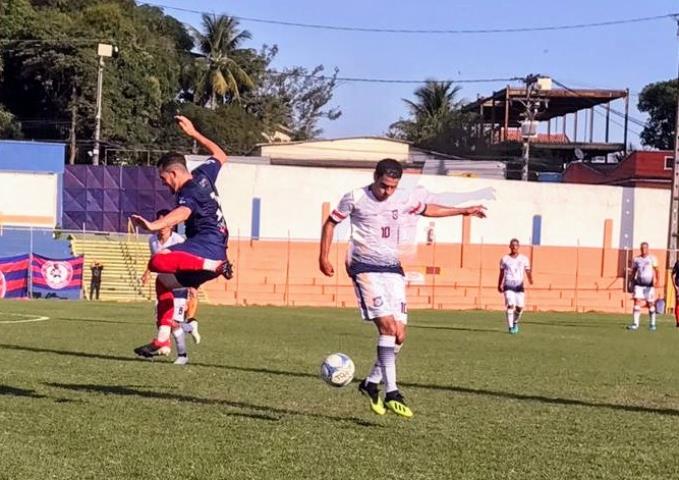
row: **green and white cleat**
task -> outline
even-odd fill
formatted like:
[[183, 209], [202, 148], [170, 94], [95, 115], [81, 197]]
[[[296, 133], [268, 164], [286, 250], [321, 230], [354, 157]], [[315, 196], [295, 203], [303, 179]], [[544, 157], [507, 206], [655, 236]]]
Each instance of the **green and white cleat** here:
[[406, 405], [403, 397], [397, 390], [392, 392], [388, 392], [385, 397], [385, 403], [387, 408], [398, 415], [407, 418], [412, 418], [414, 414], [410, 408]]
[[382, 415], [386, 414], [386, 409], [382, 400], [379, 396], [379, 391], [377, 385], [374, 383], [368, 382], [367, 379], [359, 383], [358, 389], [360, 393], [368, 397], [369, 398], [371, 410], [378, 415]]

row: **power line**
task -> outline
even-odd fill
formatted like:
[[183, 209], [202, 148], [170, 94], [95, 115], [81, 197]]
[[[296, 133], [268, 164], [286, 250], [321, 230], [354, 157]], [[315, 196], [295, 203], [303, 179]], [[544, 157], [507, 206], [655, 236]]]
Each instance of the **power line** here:
[[449, 79], [445, 80], [427, 79], [422, 80], [412, 79], [393, 79], [375, 78], [353, 77], [335, 77], [324, 75], [319, 75], [307, 74], [303, 75], [292, 72], [284, 72], [270, 71], [269, 74], [273, 76], [296, 76], [321, 79], [324, 80], [330, 80], [334, 78], [338, 81], [357, 83], [397, 84], [422, 84], [430, 81], [445, 82], [449, 82], [457, 84], [486, 83], [495, 83], [521, 80], [521, 77], [490, 78], [470, 79]]
[[[355, 83], [382, 84], [409, 84], [414, 85], [423, 84], [429, 81], [447, 82], [458, 84], [497, 83], [523, 80], [522, 77], [469, 78], [451, 79], [401, 79], [379, 78], [357, 77], [336, 77], [328, 75], [308, 74], [302, 74], [294, 71], [288, 72], [269, 70], [267, 74], [274, 77], [291, 77], [312, 78], [322, 80], [330, 80], [334, 79], [340, 82]], [[52, 44], [57, 43], [77, 45], [90, 44], [94, 45], [101, 40], [91, 39], [69, 38], [45, 39], [8, 39], [0, 38], [0, 43], [31, 44]], [[130, 46], [129, 48], [141, 50], [167, 50], [160, 47], [148, 47]], [[21, 51], [20, 49], [14, 48], [4, 48], [5, 51]], [[179, 51], [186, 52], [186, 50], [176, 49]]]
[[[604, 27], [655, 21], [668, 18], [673, 18], [676, 13], [669, 13], [660, 15], [585, 23], [536, 27], [491, 28], [475, 29], [416, 29], [394, 28], [375, 28], [305, 23], [231, 15], [229, 16], [244, 22], [250, 22], [320, 30], [345, 31], [368, 33], [411, 34], [447, 35], [468, 34], [500, 34], [582, 29]], [[158, 3], [148, 2], [140, 2], [140, 4], [178, 11], [197, 14], [209, 14], [213, 13], [188, 8], [176, 7]]]

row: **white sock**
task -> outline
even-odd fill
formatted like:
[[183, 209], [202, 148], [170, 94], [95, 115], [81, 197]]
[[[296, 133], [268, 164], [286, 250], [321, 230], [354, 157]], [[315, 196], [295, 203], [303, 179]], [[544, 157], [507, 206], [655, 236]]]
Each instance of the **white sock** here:
[[650, 306], [649, 309], [650, 324], [651, 326], [655, 326], [656, 324], [656, 310], [654, 306]]
[[[367, 382], [378, 384], [382, 382], [383, 375], [382, 374], [382, 368], [378, 357], [374, 363], [372, 368], [370, 372], [366, 378]], [[402, 347], [402, 344], [396, 344], [394, 348], [394, 353], [397, 357]]]
[[633, 326], [638, 327], [640, 322], [641, 308], [638, 306], [634, 306], [633, 309]]
[[366, 378], [367, 382], [376, 384], [380, 384], [382, 380], [382, 370], [381, 365], [378, 357], [374, 363], [372, 367], [370, 372]]
[[216, 260], [204, 259], [203, 265], [203, 269], [205, 270], [212, 271], [216, 271], [217, 267], [223, 263], [222, 261]]
[[180, 327], [177, 328], [171, 331], [174, 338], [178, 356], [186, 356], [187, 354], [185, 338], [184, 330]]
[[513, 328], [514, 324], [514, 309], [512, 308], [507, 308], [506, 313], [506, 318], [507, 324], [509, 329]]
[[164, 343], [168, 341], [169, 341], [171, 331], [171, 327], [167, 325], [162, 325], [158, 328], [157, 337], [158, 342]]
[[395, 349], [396, 341], [396, 337], [391, 335], [380, 335], [378, 341], [378, 346], [377, 350], [378, 354], [378, 358], [381, 366], [383, 380], [385, 384], [385, 389], [386, 393], [398, 390], [396, 382]]
[[173, 297], [174, 295], [173, 304], [174, 308], [173, 315], [173, 320], [176, 322], [184, 322], [185, 318], [187, 301], [188, 293], [188, 289], [182, 288], [173, 290]]

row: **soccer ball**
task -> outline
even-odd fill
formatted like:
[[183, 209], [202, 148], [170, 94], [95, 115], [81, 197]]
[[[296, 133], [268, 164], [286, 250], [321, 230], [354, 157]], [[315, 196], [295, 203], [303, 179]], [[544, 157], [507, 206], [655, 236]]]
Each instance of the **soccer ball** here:
[[351, 382], [354, 376], [355, 368], [353, 361], [346, 355], [342, 353], [334, 353], [325, 358], [321, 365], [320, 371], [320, 375], [323, 380], [330, 385], [336, 387], [341, 387], [345, 386]]

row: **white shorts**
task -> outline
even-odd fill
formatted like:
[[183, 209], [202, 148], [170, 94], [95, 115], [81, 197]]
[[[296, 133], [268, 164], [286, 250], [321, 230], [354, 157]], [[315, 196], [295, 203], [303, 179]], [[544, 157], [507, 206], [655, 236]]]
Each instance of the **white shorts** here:
[[510, 290], [504, 290], [505, 306], [513, 306], [523, 308], [525, 305], [525, 292], [517, 292]]
[[644, 300], [650, 302], [654, 302], [656, 299], [656, 294], [654, 286], [646, 286], [634, 285], [633, 299], [638, 300]]
[[403, 324], [407, 324], [407, 310], [405, 277], [396, 273], [369, 272], [357, 274], [354, 278], [354, 286], [361, 315], [364, 320], [369, 320], [390, 315]]

